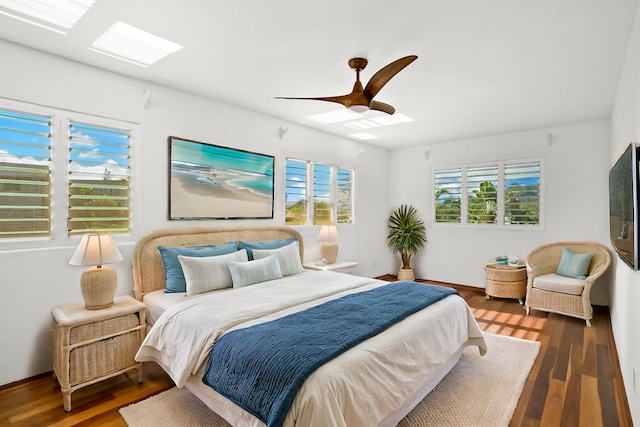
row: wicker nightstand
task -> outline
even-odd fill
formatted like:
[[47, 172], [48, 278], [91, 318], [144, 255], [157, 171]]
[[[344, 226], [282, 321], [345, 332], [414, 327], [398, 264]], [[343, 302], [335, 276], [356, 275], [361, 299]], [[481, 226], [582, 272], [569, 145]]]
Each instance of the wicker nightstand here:
[[338, 262], [331, 264], [318, 264], [314, 262], [306, 263], [302, 266], [306, 269], [324, 271], [333, 271], [340, 272], [353, 275], [357, 275], [357, 268], [358, 262], [346, 261]]
[[138, 383], [142, 382], [142, 363], [136, 362], [134, 358], [145, 336], [145, 305], [129, 296], [116, 297], [111, 307], [99, 310], [86, 310], [83, 304], [73, 304], [57, 307], [52, 310], [53, 324], [53, 343], [54, 375], [60, 383], [65, 411], [71, 411], [71, 393], [81, 388], [120, 374], [133, 369], [137, 369]]

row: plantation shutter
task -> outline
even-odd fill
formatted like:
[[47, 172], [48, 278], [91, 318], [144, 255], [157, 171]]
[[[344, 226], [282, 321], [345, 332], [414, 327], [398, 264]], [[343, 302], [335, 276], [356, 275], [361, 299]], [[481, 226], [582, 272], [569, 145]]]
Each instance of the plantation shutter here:
[[307, 223], [307, 162], [293, 159], [287, 159], [285, 169], [285, 223], [288, 225], [303, 225]]
[[51, 118], [0, 110], [0, 238], [51, 236]]
[[460, 223], [461, 217], [462, 169], [457, 169], [435, 170], [434, 175], [435, 203], [435, 222], [442, 223]]
[[332, 166], [320, 163], [314, 163], [313, 168], [313, 192], [314, 214], [314, 225], [333, 225], [332, 204], [332, 180]]
[[69, 235], [82, 234], [91, 231], [100, 231], [114, 233], [128, 233], [130, 229], [130, 131], [70, 122], [69, 141], [69, 216], [68, 223]]
[[467, 217], [468, 223], [496, 223], [497, 203], [497, 186], [498, 170], [497, 166], [491, 166], [487, 167], [478, 167], [468, 168], [467, 173], [468, 211]]
[[534, 225], [539, 225], [540, 203], [540, 162], [533, 162], [531, 163], [505, 165], [505, 224]]
[[338, 168], [337, 179], [337, 223], [354, 223], [353, 207], [354, 203], [353, 202], [353, 181], [354, 171], [350, 169], [346, 169]]

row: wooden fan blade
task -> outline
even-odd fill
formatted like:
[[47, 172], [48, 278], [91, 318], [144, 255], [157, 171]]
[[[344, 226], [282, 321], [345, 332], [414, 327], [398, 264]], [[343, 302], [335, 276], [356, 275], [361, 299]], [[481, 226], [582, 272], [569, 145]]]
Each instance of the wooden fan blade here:
[[395, 111], [394, 107], [388, 104], [376, 101], [372, 101], [369, 106], [370, 109], [373, 110], [381, 111], [388, 114], [392, 115]]
[[325, 101], [338, 103], [343, 105], [347, 108], [352, 103], [351, 99], [350, 95], [346, 95], [327, 97], [274, 97], [274, 99], [302, 100], [310, 100]]
[[315, 100], [333, 102], [341, 104], [345, 107], [348, 108], [354, 105], [361, 105], [366, 106], [370, 103], [368, 98], [364, 94], [363, 92], [353, 92], [346, 95], [327, 97], [307, 97], [303, 98], [283, 97], [274, 97], [277, 99], [307, 100]]
[[365, 95], [372, 99], [382, 88], [385, 84], [399, 72], [415, 60], [417, 59], [417, 55], [411, 55], [399, 59], [387, 65], [374, 74], [367, 84], [364, 90]]

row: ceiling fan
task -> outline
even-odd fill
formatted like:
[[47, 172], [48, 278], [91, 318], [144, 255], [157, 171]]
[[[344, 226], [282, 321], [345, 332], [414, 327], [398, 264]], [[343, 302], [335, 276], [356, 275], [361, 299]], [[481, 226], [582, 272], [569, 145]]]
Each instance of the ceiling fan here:
[[305, 100], [315, 100], [333, 102], [344, 105], [348, 109], [360, 113], [370, 110], [374, 110], [381, 111], [388, 114], [393, 114], [396, 110], [391, 105], [373, 100], [373, 99], [386, 83], [404, 68], [417, 59], [417, 55], [411, 55], [399, 59], [387, 65], [374, 74], [364, 88], [360, 80], [360, 73], [366, 66], [368, 62], [365, 58], [353, 58], [348, 61], [349, 67], [356, 71], [356, 80], [352, 92], [346, 95], [326, 97], [311, 97], [307, 98], [287, 97], [276, 97], [276, 99]]

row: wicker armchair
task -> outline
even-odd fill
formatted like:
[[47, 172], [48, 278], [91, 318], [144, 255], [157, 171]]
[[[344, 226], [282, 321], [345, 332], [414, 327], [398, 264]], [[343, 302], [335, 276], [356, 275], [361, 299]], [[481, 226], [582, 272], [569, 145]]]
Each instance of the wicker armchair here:
[[[525, 258], [528, 278], [525, 306], [528, 315], [531, 309], [533, 309], [561, 314], [586, 320], [586, 325], [590, 328], [593, 310], [590, 299], [591, 288], [598, 277], [606, 271], [611, 262], [611, 257], [606, 248], [599, 244], [590, 242], [558, 242], [537, 247]], [[562, 248], [578, 253], [593, 253], [585, 281], [555, 275], [562, 255]], [[557, 286], [551, 286], [554, 290], [548, 290], [549, 286], [542, 286], [543, 280], [547, 284], [557, 281]]]

